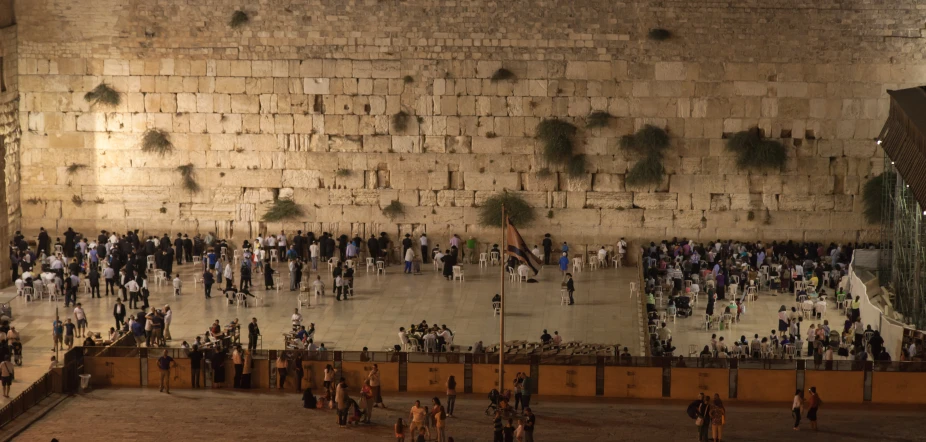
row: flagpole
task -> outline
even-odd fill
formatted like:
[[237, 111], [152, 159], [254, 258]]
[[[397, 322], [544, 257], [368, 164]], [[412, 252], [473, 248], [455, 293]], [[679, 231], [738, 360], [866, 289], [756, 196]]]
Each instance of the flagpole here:
[[[505, 333], [504, 331], [505, 319], [505, 259], [506, 253], [502, 253], [500, 257], [501, 264], [500, 281], [501, 286], [500, 295], [500, 332], [499, 355], [499, 392], [504, 394], [504, 347]], [[502, 205], [502, 245], [507, 251], [506, 232], [508, 225], [508, 221], [506, 217], [504, 205]]]

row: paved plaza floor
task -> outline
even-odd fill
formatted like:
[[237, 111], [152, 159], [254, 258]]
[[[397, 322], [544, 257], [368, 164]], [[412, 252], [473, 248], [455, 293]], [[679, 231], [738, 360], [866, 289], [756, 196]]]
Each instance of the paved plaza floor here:
[[[175, 390], [169, 395], [150, 389], [107, 389], [93, 391], [67, 399], [13, 440], [49, 442], [53, 437], [63, 442], [97, 440], [132, 440], [136, 441], [193, 440], [329, 440], [348, 441], [395, 440], [392, 429], [398, 417], [407, 422], [410, 407], [416, 399], [430, 405], [430, 396], [409, 394], [384, 397], [388, 410], [374, 409], [371, 425], [338, 428], [334, 411], [305, 410], [296, 393]], [[531, 402], [537, 418], [535, 440], [563, 442], [601, 440], [640, 441], [696, 441], [696, 426], [685, 413], [686, 404], [656, 401], [619, 402], [601, 399], [571, 400], [540, 397]], [[811, 432], [805, 419], [800, 432], [794, 432], [788, 403], [777, 407], [728, 404], [723, 441], [783, 441], [788, 440], [825, 441], [922, 441], [924, 425], [922, 408], [898, 407], [885, 408], [867, 407], [841, 408], [825, 405], [819, 412], [820, 432]], [[458, 397], [453, 418], [448, 419], [446, 434], [458, 441], [492, 441], [492, 420], [483, 413], [488, 401], [479, 396]]]
[[[463, 351], [481, 339], [487, 346], [498, 342], [498, 317], [493, 314], [491, 299], [499, 288], [499, 267], [465, 266], [465, 282], [444, 280], [430, 265], [423, 266], [421, 275], [405, 275], [397, 264], [387, 267], [385, 276], [359, 268], [355, 278], [355, 298], [339, 302], [330, 294], [331, 280], [326, 264], [321, 275], [329, 290], [328, 294], [302, 311], [306, 326], [310, 321], [316, 324], [316, 343], [324, 343], [328, 349], [358, 351], [365, 347], [377, 352], [398, 343], [398, 328], [425, 320], [429, 323], [446, 324], [455, 334], [455, 342]], [[575, 274], [576, 304], [569, 307], [560, 303], [561, 271], [547, 265], [537, 277], [538, 283], [506, 283], [506, 340], [526, 340], [537, 342], [544, 329], [559, 331], [564, 341], [625, 345], [640, 353], [638, 313], [629, 295], [629, 282], [637, 276], [634, 268], [587, 270]], [[174, 297], [169, 283], [151, 286], [150, 305], [160, 307], [169, 304], [174, 312], [170, 330], [173, 337], [170, 346], [175, 347], [202, 334], [216, 318], [224, 325], [237, 317], [244, 324], [253, 317], [257, 317], [263, 336], [262, 349], [282, 349], [284, 344], [282, 333], [290, 329], [290, 318], [297, 303], [297, 293], [288, 291], [288, 271], [283, 264], [276, 265], [284, 287], [279, 291], [263, 291], [263, 275], [254, 275], [253, 281], [258, 284], [253, 293], [264, 296], [266, 303], [246, 308], [227, 304], [215, 285], [212, 299], [205, 299], [201, 285], [193, 286], [193, 273], [202, 273], [199, 265], [185, 264], [178, 267], [184, 285], [181, 297]], [[37, 301], [25, 304], [15, 297], [15, 288], [0, 291], [0, 302], [10, 302], [13, 308], [14, 324], [21, 333], [24, 349], [24, 365], [17, 373], [11, 395], [16, 395], [46, 372], [52, 355], [51, 324], [57, 308], [62, 319], [73, 316], [72, 309], [65, 309], [62, 302]], [[83, 291], [78, 298], [86, 311], [90, 330], [105, 333], [115, 325], [111, 310], [116, 298], [92, 299]]]

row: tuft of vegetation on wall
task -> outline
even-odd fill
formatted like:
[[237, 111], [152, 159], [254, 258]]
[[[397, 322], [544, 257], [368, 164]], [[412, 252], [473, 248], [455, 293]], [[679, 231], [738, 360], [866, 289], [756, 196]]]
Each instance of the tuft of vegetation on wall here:
[[262, 221], [267, 222], [274, 222], [292, 219], [296, 219], [303, 216], [303, 209], [291, 199], [274, 199], [269, 210], [262, 216]]
[[648, 39], [656, 41], [663, 41], [668, 39], [672, 37], [671, 31], [665, 29], [659, 28], [652, 28], [648, 33]]
[[536, 215], [534, 209], [518, 194], [505, 191], [490, 197], [479, 207], [479, 224], [484, 227], [503, 227], [502, 209], [503, 205], [506, 214], [516, 226], [521, 227], [529, 226], [534, 220]]
[[536, 135], [543, 143], [543, 155], [546, 160], [552, 163], [559, 164], [567, 164], [573, 153], [573, 137], [577, 131], [576, 127], [570, 123], [559, 119], [544, 119], [538, 125], [536, 129]]
[[665, 174], [665, 170], [660, 156], [654, 155], [649, 155], [637, 162], [628, 172], [625, 178], [625, 183], [632, 186], [638, 186], [653, 185], [661, 183]]
[[491, 77], [491, 82], [495, 82], [509, 80], [516, 80], [516, 75], [509, 70], [504, 68], [499, 68], [501, 69], [496, 70]]
[[248, 15], [244, 11], [238, 10], [233, 13], [231, 18], [229, 22], [229, 26], [234, 29], [236, 29], [248, 23], [250, 19]]
[[142, 138], [141, 149], [143, 152], [150, 153], [156, 153], [163, 156], [173, 150], [173, 146], [168, 137], [167, 133], [163, 131], [154, 129], [149, 129], [144, 134]]
[[632, 186], [660, 184], [665, 174], [665, 169], [662, 163], [664, 151], [669, 147], [670, 143], [669, 135], [664, 129], [650, 125], [646, 125], [631, 135], [626, 135], [621, 138], [620, 144], [622, 149], [645, 156], [638, 161], [628, 172], [625, 178], [625, 183]]
[[392, 116], [392, 125], [393, 129], [397, 132], [403, 132], [407, 129], [410, 115], [404, 111], [400, 111]]
[[388, 205], [382, 209], [383, 215], [393, 220], [397, 217], [401, 216], [405, 214], [405, 209], [404, 204], [397, 200], [392, 200], [389, 205]]
[[79, 171], [88, 167], [86, 164], [75, 163], [72, 163], [67, 167], [67, 171], [68, 175], [73, 175]]
[[586, 128], [595, 128], [606, 127], [609, 123], [612, 117], [611, 114], [605, 111], [599, 111], [594, 111], [587, 116], [586, 121]]
[[177, 171], [181, 174], [182, 180], [182, 185], [184, 189], [191, 192], [196, 193], [200, 191], [200, 187], [196, 181], [195, 176], [194, 165], [192, 163], [184, 165], [178, 166]]
[[758, 170], [779, 169], [784, 166], [787, 160], [787, 154], [785, 146], [778, 141], [764, 138], [761, 130], [757, 126], [748, 130], [735, 133], [727, 140], [726, 149], [736, 155], [736, 162], [739, 167], [752, 170]]
[[88, 92], [84, 95], [84, 99], [92, 105], [102, 104], [108, 106], [119, 106], [121, 99], [117, 91], [104, 82], [105, 83], [101, 83], [92, 90]]

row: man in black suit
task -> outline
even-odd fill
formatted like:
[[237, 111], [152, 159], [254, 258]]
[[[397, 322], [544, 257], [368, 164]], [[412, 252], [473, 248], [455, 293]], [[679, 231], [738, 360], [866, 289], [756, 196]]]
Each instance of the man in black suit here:
[[116, 330], [121, 330], [124, 323], [124, 319], [126, 314], [126, 307], [122, 304], [122, 300], [117, 297], [116, 302], [113, 308], [113, 316], [115, 317], [116, 325]]
[[566, 287], [569, 297], [569, 306], [574, 304], [573, 294], [575, 290], [573, 278], [571, 273], [567, 273], [566, 276], [567, 278]]
[[46, 255], [50, 255], [49, 247], [50, 245], [50, 238], [48, 234], [43, 227], [40, 227], [40, 232], [37, 239], [38, 243], [38, 252], [40, 253], [44, 251]]
[[[193, 242], [185, 233], [183, 236], [182, 247], [183, 253], [184, 251], [185, 259], [189, 262], [193, 261]], [[177, 249], [179, 256], [179, 251], [182, 249]]]
[[551, 236], [548, 232], [544, 237], [543, 242], [542, 240], [544, 259], [544, 265], [550, 265], [550, 258], [552, 250], [552, 241]]
[[182, 265], [183, 261], [183, 241], [182, 236], [179, 232], [174, 242], [174, 247], [176, 258], [177, 265]]

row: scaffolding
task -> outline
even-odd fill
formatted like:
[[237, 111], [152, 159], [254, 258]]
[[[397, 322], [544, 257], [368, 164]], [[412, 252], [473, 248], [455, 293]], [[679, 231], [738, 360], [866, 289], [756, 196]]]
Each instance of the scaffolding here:
[[893, 305], [895, 310], [903, 315], [906, 323], [915, 325], [917, 329], [926, 329], [926, 295], [923, 280], [926, 269], [926, 226], [923, 209], [914, 196], [909, 186], [895, 168], [890, 158], [885, 154], [885, 174], [892, 173], [896, 180], [885, 180], [882, 193], [881, 252], [879, 263], [879, 276], [881, 285], [890, 286], [894, 294]]

